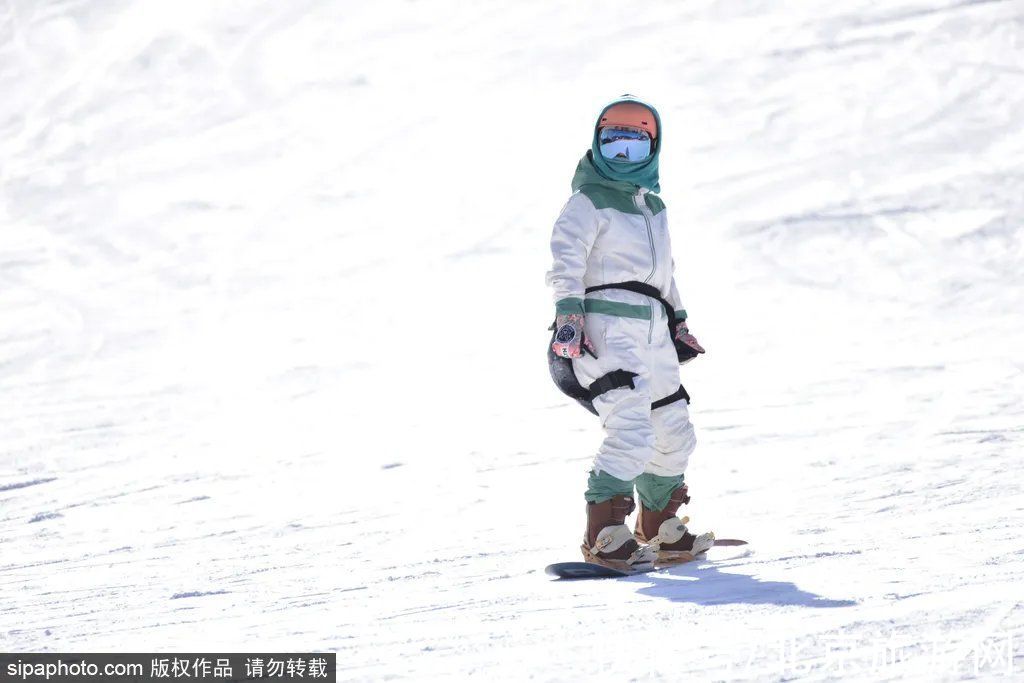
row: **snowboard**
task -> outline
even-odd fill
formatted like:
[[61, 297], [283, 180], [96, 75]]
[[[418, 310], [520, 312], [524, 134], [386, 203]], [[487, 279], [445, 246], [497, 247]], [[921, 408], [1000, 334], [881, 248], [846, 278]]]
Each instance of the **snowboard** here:
[[[561, 580], [573, 580], [627, 577], [656, 571], [686, 563], [677, 561], [663, 564], [656, 563], [649, 568], [630, 571], [622, 571], [594, 563], [586, 562], [561, 562], [548, 565], [545, 569], [546, 573]], [[715, 547], [722, 547], [747, 545], [747, 541], [736, 539], [715, 539]], [[703, 556], [695, 559], [705, 559]]]

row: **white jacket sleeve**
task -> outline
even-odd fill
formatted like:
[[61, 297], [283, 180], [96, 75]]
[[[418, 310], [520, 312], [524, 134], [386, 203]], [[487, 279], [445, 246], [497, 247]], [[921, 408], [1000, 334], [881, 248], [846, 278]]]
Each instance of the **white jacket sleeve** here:
[[588, 258], [597, 236], [597, 215], [591, 200], [584, 195], [577, 192], [568, 200], [554, 226], [551, 239], [552, 267], [546, 276], [546, 283], [552, 287], [557, 313], [583, 313], [583, 299], [585, 294], [584, 279]]

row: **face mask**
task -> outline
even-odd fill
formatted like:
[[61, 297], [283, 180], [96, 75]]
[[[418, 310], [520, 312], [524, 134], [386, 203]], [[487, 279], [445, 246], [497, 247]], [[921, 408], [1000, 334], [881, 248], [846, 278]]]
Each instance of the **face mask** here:
[[647, 158], [651, 152], [651, 139], [648, 133], [642, 130], [624, 127], [609, 127], [600, 128], [599, 135], [599, 146], [602, 156], [607, 159], [615, 161], [641, 161]]

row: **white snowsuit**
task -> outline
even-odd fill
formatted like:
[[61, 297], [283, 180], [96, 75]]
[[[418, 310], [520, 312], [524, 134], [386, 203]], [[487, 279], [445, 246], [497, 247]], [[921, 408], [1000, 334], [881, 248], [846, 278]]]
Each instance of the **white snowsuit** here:
[[683, 475], [696, 442], [686, 400], [680, 399], [652, 410], [651, 403], [674, 394], [680, 387], [678, 359], [663, 306], [655, 299], [631, 291], [607, 290], [585, 294], [586, 287], [630, 281], [652, 284], [667, 299], [680, 319], [686, 318], [674, 280], [671, 246], [663, 202], [642, 188], [631, 194], [616, 188], [586, 183], [570, 198], [554, 226], [551, 243], [554, 264], [547, 276], [559, 312], [569, 312], [582, 305], [585, 315], [585, 334], [597, 351], [597, 358], [586, 355], [571, 362], [580, 385], [587, 387], [596, 379], [619, 368], [636, 373], [635, 388], [621, 387], [601, 394], [592, 401], [607, 434], [594, 460], [594, 470], [628, 482], [645, 472], [663, 476]]

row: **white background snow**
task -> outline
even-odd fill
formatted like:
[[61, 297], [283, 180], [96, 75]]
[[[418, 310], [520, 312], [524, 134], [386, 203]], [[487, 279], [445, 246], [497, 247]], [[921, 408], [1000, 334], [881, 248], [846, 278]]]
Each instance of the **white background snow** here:
[[[340, 681], [482, 677], [494, 680], [950, 679], [1024, 677], [1024, 351], [1024, 1], [809, 2], [361, 2], [0, 0], [0, 651], [338, 651]], [[683, 298], [707, 355], [682, 369], [700, 442], [688, 472], [693, 527], [753, 541], [749, 552], [713, 550], [715, 560], [621, 581], [556, 583], [542, 573], [548, 562], [578, 559], [586, 470], [601, 437], [597, 421], [553, 389], [543, 357], [553, 305], [543, 283], [550, 231], [601, 104], [627, 91], [658, 104], [664, 121], [663, 182]]]

